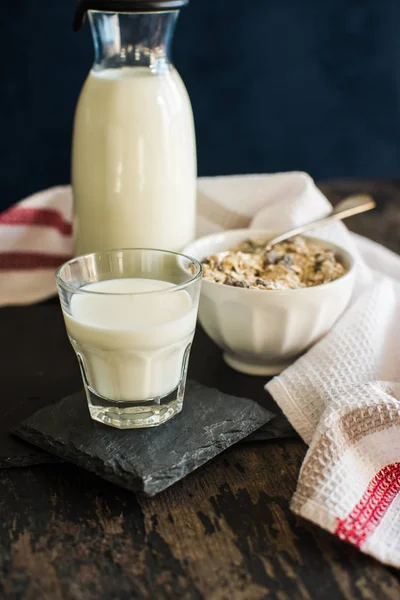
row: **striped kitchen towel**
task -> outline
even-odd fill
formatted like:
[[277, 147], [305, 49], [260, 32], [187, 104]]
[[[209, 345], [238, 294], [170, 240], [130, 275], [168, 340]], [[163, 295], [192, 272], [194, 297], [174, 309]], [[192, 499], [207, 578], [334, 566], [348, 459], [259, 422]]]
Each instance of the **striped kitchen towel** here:
[[51, 297], [56, 293], [54, 274], [55, 269], [71, 257], [72, 251], [72, 196], [70, 187], [64, 186], [38, 193], [12, 207], [0, 214], [0, 306], [32, 303]]
[[[267, 384], [267, 388], [300, 435], [309, 446], [292, 504], [293, 511], [324, 528], [363, 551], [388, 564], [400, 568], [400, 258], [377, 244], [349, 232], [342, 222], [317, 231], [315, 235], [344, 247], [352, 253], [356, 264], [356, 283], [353, 298], [346, 312], [327, 335], [291, 366]], [[0, 215], [0, 305], [28, 303], [41, 300], [55, 294], [54, 269], [71, 255], [72, 194], [69, 187], [59, 187], [36, 195]], [[248, 227], [265, 228], [277, 232], [326, 214], [331, 205], [305, 173], [204, 178], [198, 181], [198, 235], [229, 228]]]

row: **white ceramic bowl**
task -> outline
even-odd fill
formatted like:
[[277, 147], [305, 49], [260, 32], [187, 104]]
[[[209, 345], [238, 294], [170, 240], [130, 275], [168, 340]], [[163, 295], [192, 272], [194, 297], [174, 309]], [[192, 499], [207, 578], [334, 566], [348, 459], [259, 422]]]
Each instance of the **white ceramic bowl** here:
[[[201, 325], [214, 342], [223, 349], [225, 361], [234, 369], [244, 373], [256, 375], [272, 375], [280, 372], [285, 368], [297, 357], [327, 333], [344, 311], [351, 297], [354, 283], [354, 267], [352, 258], [347, 251], [327, 242], [310, 237], [326, 248], [332, 248], [348, 271], [345, 275], [330, 283], [309, 288], [281, 290], [265, 290], [241, 288], [218, 284], [203, 279], [199, 310], [199, 318]], [[209, 255], [230, 249], [246, 239], [271, 239], [275, 232], [264, 230], [252, 230], [245, 229], [226, 231], [201, 238], [186, 247], [184, 253], [201, 261]]]

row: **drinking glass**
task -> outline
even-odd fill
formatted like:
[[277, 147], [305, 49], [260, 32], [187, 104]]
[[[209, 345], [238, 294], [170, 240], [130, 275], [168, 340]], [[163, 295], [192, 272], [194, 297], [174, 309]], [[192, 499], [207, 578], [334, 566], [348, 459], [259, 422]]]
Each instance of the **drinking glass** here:
[[160, 426], [182, 410], [189, 357], [196, 324], [202, 273], [200, 262], [181, 254], [153, 249], [121, 249], [98, 252], [74, 258], [60, 267], [56, 274], [56, 281], [67, 332], [78, 359], [89, 409], [92, 419], [120, 429]]

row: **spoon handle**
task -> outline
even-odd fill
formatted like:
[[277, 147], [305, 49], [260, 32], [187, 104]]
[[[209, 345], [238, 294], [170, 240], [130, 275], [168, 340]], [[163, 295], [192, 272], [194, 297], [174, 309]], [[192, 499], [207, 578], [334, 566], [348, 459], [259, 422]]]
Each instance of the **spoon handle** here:
[[300, 226], [273, 238], [268, 244], [268, 249], [275, 245], [292, 237], [323, 226], [333, 221], [341, 220], [351, 216], [365, 212], [375, 208], [376, 204], [370, 196], [366, 195], [356, 195], [354, 196], [350, 196], [339, 203], [327, 216]]

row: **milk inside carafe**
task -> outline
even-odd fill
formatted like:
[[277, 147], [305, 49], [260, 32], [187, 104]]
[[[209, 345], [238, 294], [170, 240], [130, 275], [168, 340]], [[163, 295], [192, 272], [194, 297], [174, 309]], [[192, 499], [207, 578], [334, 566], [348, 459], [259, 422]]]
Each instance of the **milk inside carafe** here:
[[78, 6], [75, 25], [79, 29], [87, 9], [95, 46], [95, 62], [82, 89], [75, 116], [73, 143], [72, 176], [74, 203], [74, 243], [76, 255], [107, 249], [137, 247], [158, 248], [179, 251], [194, 238], [196, 209], [196, 149], [192, 109], [186, 89], [170, 58], [170, 46], [179, 6], [186, 4], [185, 0], [146, 1], [127, 0], [91, 1], [82, 0]]

